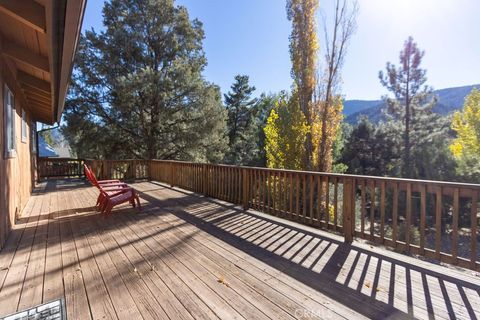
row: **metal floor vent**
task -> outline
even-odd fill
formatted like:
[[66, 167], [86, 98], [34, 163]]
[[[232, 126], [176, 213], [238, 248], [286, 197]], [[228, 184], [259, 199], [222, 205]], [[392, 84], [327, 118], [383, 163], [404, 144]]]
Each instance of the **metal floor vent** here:
[[66, 320], [65, 304], [63, 299], [60, 299], [44, 304], [13, 314], [0, 318], [0, 320]]

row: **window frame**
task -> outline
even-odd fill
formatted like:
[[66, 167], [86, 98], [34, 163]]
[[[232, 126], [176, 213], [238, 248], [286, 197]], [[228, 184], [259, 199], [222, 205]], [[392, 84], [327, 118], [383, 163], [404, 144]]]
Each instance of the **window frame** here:
[[32, 120], [31, 123], [31, 131], [30, 129], [31, 138], [30, 136], [31, 150], [32, 154], [37, 154], [37, 136], [36, 125], [36, 121]]
[[28, 133], [27, 118], [27, 114], [25, 109], [22, 109], [22, 113], [21, 130], [21, 139], [22, 143], [27, 143], [28, 139]]
[[16, 137], [15, 118], [16, 114], [15, 103], [15, 98], [12, 92], [9, 87], [5, 84], [3, 87], [3, 93], [4, 115], [4, 134], [5, 132], [4, 139], [5, 144], [4, 148], [5, 158], [12, 158], [16, 157]]

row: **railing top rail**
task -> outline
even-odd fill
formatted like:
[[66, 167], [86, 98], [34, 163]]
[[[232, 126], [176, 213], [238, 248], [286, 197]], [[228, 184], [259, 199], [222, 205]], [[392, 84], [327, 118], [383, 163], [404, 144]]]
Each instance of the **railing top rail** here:
[[359, 180], [361, 179], [378, 181], [423, 184], [433, 185], [443, 187], [476, 189], [480, 190], [480, 184], [467, 183], [446, 181], [426, 180], [413, 179], [389, 177], [375, 176], [361, 175], [347, 174], [333, 173], [310, 171], [283, 169], [279, 169], [248, 166], [242, 166], [219, 164], [196, 163], [194, 162], [171, 160], [152, 160], [150, 161], [157, 162], [187, 164], [202, 164], [223, 167], [230, 167], [251, 169], [263, 171], [270, 171], [286, 173], [309, 174], [332, 177], [342, 179], [355, 179]]

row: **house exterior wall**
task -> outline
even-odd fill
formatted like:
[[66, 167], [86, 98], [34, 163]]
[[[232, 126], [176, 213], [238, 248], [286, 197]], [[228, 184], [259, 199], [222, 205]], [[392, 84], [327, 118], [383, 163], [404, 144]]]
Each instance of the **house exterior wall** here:
[[[36, 157], [32, 150], [32, 114], [27, 105], [23, 100], [21, 92], [14, 73], [5, 60], [1, 56], [0, 52], [0, 123], [2, 124], [0, 132], [0, 145], [1, 149], [0, 164], [0, 247], [4, 247], [3, 246], [11, 229], [15, 224], [15, 220], [19, 218], [23, 209], [27, 203], [33, 189], [35, 181], [36, 165]], [[5, 152], [6, 139], [5, 107], [4, 103], [5, 85], [11, 90], [14, 96], [15, 114], [14, 112], [15, 130], [16, 155], [12, 157], [8, 157]], [[26, 139], [22, 139], [22, 110], [25, 110], [27, 122]]]

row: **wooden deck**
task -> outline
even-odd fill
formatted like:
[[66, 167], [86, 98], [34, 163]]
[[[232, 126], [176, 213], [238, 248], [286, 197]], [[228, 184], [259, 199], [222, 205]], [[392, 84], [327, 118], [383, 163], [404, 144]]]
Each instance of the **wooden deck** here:
[[19, 222], [0, 254], [0, 315], [4, 315], [42, 303], [65, 297], [68, 319], [262, 319], [412, 318], [480, 318], [480, 277], [472, 271], [444, 267], [360, 243], [345, 245], [340, 237], [253, 211], [246, 212], [228, 203], [210, 199], [154, 182], [145, 182], [133, 184], [142, 196], [143, 211], [139, 213], [131, 208], [118, 207], [108, 219], [102, 219], [93, 209], [97, 191], [80, 181], [57, 180], [43, 184], [30, 200]]

